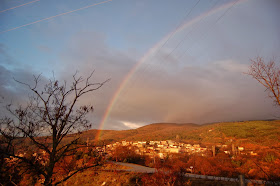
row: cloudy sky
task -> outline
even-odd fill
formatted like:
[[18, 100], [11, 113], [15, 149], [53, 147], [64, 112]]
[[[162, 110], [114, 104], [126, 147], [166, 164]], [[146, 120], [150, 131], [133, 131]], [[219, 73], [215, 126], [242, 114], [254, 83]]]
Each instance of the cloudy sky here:
[[100, 89], [83, 98], [79, 104], [86, 103], [92, 103], [96, 111], [88, 117], [93, 123], [93, 128], [116, 129], [125, 129], [134, 128], [155, 122], [196, 123], [200, 124], [214, 122], [265, 119], [275, 118], [279, 110], [273, 105], [264, 88], [244, 73], [248, 71], [250, 60], [260, 56], [267, 60], [274, 58], [278, 64], [280, 60], [280, 2], [276, 0], [211, 0], [207, 1], [197, 0], [114, 0], [110, 1], [90, 0], [1, 0], [0, 5], [0, 88], [1, 102], [10, 101], [21, 103], [28, 94], [25, 88], [14, 82], [13, 78], [26, 82], [31, 82], [32, 76], [42, 73], [42, 77], [47, 79], [51, 77], [53, 71], [57, 79], [71, 81], [71, 76], [78, 70], [80, 75], [87, 76], [91, 71], [95, 70], [93, 81], [98, 82], [111, 78], [110, 82]]

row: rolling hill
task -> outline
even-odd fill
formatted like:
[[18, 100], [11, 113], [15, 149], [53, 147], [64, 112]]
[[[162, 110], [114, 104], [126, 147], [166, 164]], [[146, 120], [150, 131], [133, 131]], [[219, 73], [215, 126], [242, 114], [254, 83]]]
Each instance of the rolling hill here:
[[158, 140], [175, 139], [177, 134], [183, 131], [190, 131], [194, 129], [195, 128], [199, 128], [200, 126], [201, 125], [191, 124], [186, 124], [164, 123], [154, 123], [156, 124], [152, 124], [141, 127], [136, 129], [126, 130], [117, 131], [111, 130], [104, 130], [100, 131], [94, 129], [83, 132], [82, 137], [83, 139], [88, 138], [92, 140], [96, 138], [96, 134], [97, 136], [99, 131], [101, 133], [99, 140], [110, 141], [118, 141], [125, 140], [129, 141], [146, 140]]
[[179, 137], [180, 141], [186, 141], [195, 143], [201, 143], [205, 144], [210, 143], [216, 143], [214, 144], [222, 143], [224, 144], [231, 140], [237, 141], [240, 143], [251, 143], [261, 145], [270, 146], [280, 144], [280, 120], [275, 120], [273, 121], [251, 121], [235, 122], [217, 123], [204, 125], [188, 124], [164, 123], [157, 123], [148, 125], [135, 129], [118, 131], [110, 130], [105, 130], [101, 131], [95, 130], [90, 130], [83, 132], [81, 136], [83, 140], [87, 139], [94, 140], [99, 131], [100, 132], [100, 136], [99, 140], [103, 141], [107, 143], [115, 141], [120, 141], [125, 140], [129, 141], [148, 140], [174, 140]]

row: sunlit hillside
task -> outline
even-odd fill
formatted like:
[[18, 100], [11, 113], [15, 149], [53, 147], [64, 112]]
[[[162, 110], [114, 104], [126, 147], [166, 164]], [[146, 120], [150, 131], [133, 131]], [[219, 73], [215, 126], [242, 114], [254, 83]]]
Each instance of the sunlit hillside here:
[[[229, 143], [234, 140], [240, 143], [247, 143], [245, 142], [261, 145], [271, 146], [275, 145], [280, 142], [280, 121], [277, 120], [273, 121], [253, 121], [235, 122], [217, 123], [204, 125], [188, 124], [184, 124], [162, 123], [152, 124], [141, 127], [137, 129], [117, 131], [111, 130], [105, 130], [101, 132], [99, 140], [108, 142], [125, 140], [129, 141], [146, 140], [181, 140], [199, 143]], [[87, 139], [91, 140], [95, 139], [97, 134], [97, 130], [90, 130], [82, 133], [82, 139]]]

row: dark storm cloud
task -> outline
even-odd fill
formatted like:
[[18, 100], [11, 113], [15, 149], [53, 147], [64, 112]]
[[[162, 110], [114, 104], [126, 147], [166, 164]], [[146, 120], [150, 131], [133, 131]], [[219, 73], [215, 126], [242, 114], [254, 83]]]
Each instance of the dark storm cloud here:
[[[31, 71], [26, 70], [28, 69], [19, 69], [9, 70], [5, 68], [6, 67], [0, 65], [0, 94], [3, 98], [4, 96], [5, 103], [13, 102], [17, 104], [21, 104], [25, 102], [27, 98], [30, 91], [26, 86], [17, 82], [16, 81], [16, 80], [21, 82], [30, 84], [31, 86], [35, 86], [34, 79], [34, 75], [39, 75]], [[42, 75], [41, 78], [41, 82], [39, 83], [46, 82], [44, 77]]]
[[[179, 122], [206, 123], [218, 121], [230, 121], [243, 120], [266, 119], [274, 118], [276, 112], [276, 108], [272, 106], [272, 102], [268, 97], [262, 86], [243, 73], [248, 70], [249, 60], [245, 63], [229, 59], [214, 61], [205, 65], [195, 63], [196, 60], [192, 60], [192, 63], [179, 64], [173, 56], [168, 57], [173, 60], [160, 61], [166, 57], [166, 53], [159, 53], [159, 56], [143, 64], [130, 79], [120, 95], [119, 94], [105, 125], [106, 129], [126, 129], [131, 127], [140, 126], [154, 122]], [[79, 104], [85, 104], [92, 103], [95, 108], [94, 114], [89, 116], [90, 120], [94, 123], [94, 128], [98, 128], [102, 118], [117, 90], [124, 79], [136, 62], [129, 57], [131, 54], [113, 50], [106, 43], [106, 38], [103, 34], [88, 32], [76, 34], [69, 42], [70, 47], [66, 49], [61, 56], [61, 65], [63, 69], [59, 75], [59, 79], [65, 79], [71, 82], [71, 77], [77, 69], [80, 75], [87, 76], [94, 69], [93, 81], [98, 82], [111, 78], [111, 81], [98, 90], [87, 96], [82, 98]]]
[[[205, 65], [196, 64], [194, 59], [191, 63], [181, 64], [171, 54], [166, 61], [161, 61], [166, 58], [166, 53], [159, 53], [159, 56], [143, 64], [130, 79], [119, 96], [106, 122], [105, 129], [116, 129], [116, 130], [133, 128], [154, 122], [205, 123], [220, 121], [253, 120], [256, 119], [269, 119], [274, 117], [276, 112], [276, 108], [272, 106], [272, 102], [268, 97], [262, 86], [243, 73], [247, 71], [248, 63], [242, 63], [230, 59], [226, 59], [221, 61], [214, 61]], [[93, 82], [102, 82], [111, 77], [111, 80], [100, 89], [82, 98], [77, 105], [86, 104], [93, 104], [95, 109], [94, 113], [88, 117], [94, 123], [93, 128], [98, 128], [102, 118], [110, 103], [121, 83], [136, 63], [132, 58], [131, 54], [113, 50], [106, 44], [106, 37], [98, 33], [86, 32], [75, 35], [69, 42], [69, 47], [62, 52], [60, 63], [53, 67], [60, 73], [54, 75], [61, 80], [66, 80], [70, 85], [73, 79], [72, 75], [77, 71], [80, 76], [87, 77], [94, 69]], [[33, 74], [38, 75], [29, 69], [17, 68], [10, 70], [1, 64], [0, 69], [1, 96], [5, 97], [5, 100], [17, 99], [19, 103], [24, 102], [23, 97], [28, 95], [28, 90], [23, 86], [15, 82], [13, 78], [17, 79], [23, 82], [32, 82]], [[46, 79], [42, 76], [43, 81]]]
[[[33, 71], [32, 69], [23, 67], [23, 66], [16, 61], [8, 54], [9, 50], [3, 45], [0, 45], [0, 56], [1, 60], [0, 69], [0, 95], [2, 106], [12, 103], [16, 105], [20, 105], [26, 103], [30, 91], [25, 85], [21, 84], [17, 81], [30, 84], [32, 86], [34, 86], [34, 76], [38, 76], [39, 74], [38, 73]], [[46, 80], [44, 76], [42, 75], [41, 74], [41, 79], [39, 87]]]
[[219, 121], [225, 121], [248, 120], [274, 118], [274, 113], [276, 113], [276, 108], [273, 107], [271, 101], [267, 96], [262, 87], [243, 73], [248, 66], [231, 61], [224, 61], [205, 66], [195, 66], [187, 67], [176, 73], [169, 73], [168, 77], [164, 76], [167, 72], [153, 81], [148, 81], [154, 75], [151, 71], [142, 82], [136, 82], [128, 88], [126, 94], [120, 97], [120, 103], [117, 104], [116, 109], [112, 112], [112, 116], [121, 121], [129, 121], [149, 123], [150, 121], [161, 122], [183, 122], [203, 123]]
[[[85, 77], [89, 76], [92, 71], [94, 71], [92, 82], [102, 82], [108, 79], [111, 80], [98, 90], [95, 91], [82, 98], [78, 104], [93, 104], [95, 109], [93, 114], [89, 116], [94, 125], [94, 128], [98, 128], [100, 122], [111, 100], [126, 74], [127, 74], [136, 62], [126, 54], [111, 48], [106, 44], [106, 38], [104, 34], [93, 32], [79, 32], [69, 40], [69, 47], [64, 50], [60, 57], [59, 68], [61, 69], [59, 74], [56, 74], [60, 80], [65, 80], [70, 83], [73, 79], [73, 74], [78, 71], [77, 75]], [[120, 129], [125, 127], [118, 121], [115, 121], [114, 124], [106, 128]]]

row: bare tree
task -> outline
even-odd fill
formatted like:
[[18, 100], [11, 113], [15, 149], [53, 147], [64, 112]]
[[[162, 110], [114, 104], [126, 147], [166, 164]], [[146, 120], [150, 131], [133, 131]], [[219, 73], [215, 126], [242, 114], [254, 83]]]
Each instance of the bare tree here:
[[[87, 114], [93, 111], [93, 105], [76, 106], [81, 97], [86, 95], [102, 87], [108, 80], [101, 83], [91, 83], [92, 73], [87, 78], [77, 77], [77, 73], [73, 75], [73, 80], [72, 84], [68, 86], [65, 80], [62, 84], [53, 77], [45, 85], [43, 90], [39, 90], [40, 80], [40, 76], [34, 76], [34, 85], [16, 80], [19, 83], [27, 87], [32, 92], [25, 106], [19, 106], [15, 107], [11, 104], [6, 106], [7, 110], [12, 114], [12, 117], [7, 117], [0, 119], [0, 131], [1, 135], [0, 154], [5, 154], [5, 157], [13, 157], [19, 160], [25, 165], [27, 169], [34, 171], [40, 177], [44, 177], [44, 185], [51, 185], [60, 183], [66, 180], [81, 170], [85, 169], [86, 167], [79, 168], [74, 170], [61, 180], [54, 182], [53, 177], [55, 173], [54, 169], [57, 163], [72, 152], [74, 151], [79, 138], [77, 136], [67, 140], [64, 138], [69, 134], [78, 133], [89, 128], [91, 124], [86, 117]], [[43, 164], [32, 160], [32, 157], [20, 156], [18, 153], [20, 148], [24, 150], [37, 149], [33, 152], [43, 151], [48, 156], [48, 161]]]
[[247, 74], [251, 76], [264, 86], [268, 92], [270, 98], [272, 98], [276, 105], [280, 106], [280, 71], [279, 67], [275, 65], [275, 60], [272, 60], [267, 63], [265, 63], [263, 58], [259, 57], [255, 58], [257, 59], [251, 60], [252, 63]]

